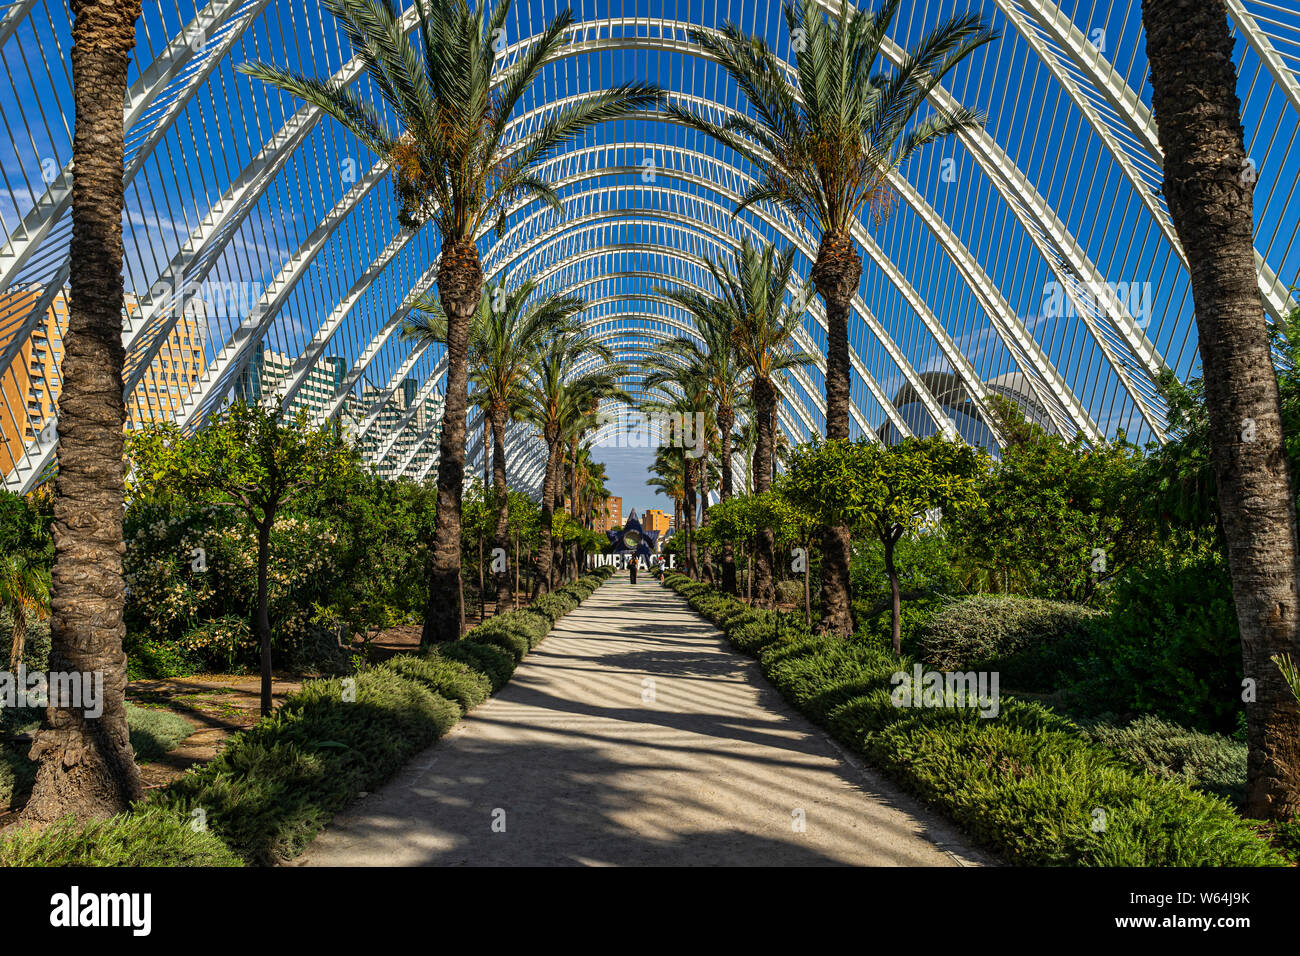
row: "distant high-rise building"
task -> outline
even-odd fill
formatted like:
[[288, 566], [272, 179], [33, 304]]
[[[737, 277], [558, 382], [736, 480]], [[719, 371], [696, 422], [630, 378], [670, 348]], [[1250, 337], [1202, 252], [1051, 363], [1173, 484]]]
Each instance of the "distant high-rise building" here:
[[[40, 320], [0, 380], [0, 467], [9, 472], [41, 430], [53, 426], [62, 384], [60, 372], [69, 306], [67, 293], [60, 291], [53, 299], [44, 318]], [[205, 369], [204, 341], [207, 323], [201, 304], [184, 308], [126, 401], [128, 427], [168, 420], [187, 397]], [[28, 286], [0, 295], [0, 350], [8, 346], [45, 290], [39, 286]], [[139, 310], [138, 299], [129, 292], [124, 298], [124, 321]], [[128, 355], [127, 365], [130, 369], [134, 355]]]
[[618, 496], [610, 496], [606, 501], [603, 508], [597, 507], [592, 529], [602, 532], [622, 529], [624, 523], [622, 515], [622, 498]]
[[672, 523], [672, 516], [668, 515], [660, 509], [648, 509], [642, 517], [642, 525], [646, 531], [667, 532]]
[[[318, 423], [327, 417], [335, 396], [342, 384], [348, 369], [347, 360], [338, 356], [327, 356], [306, 373], [284, 413], [288, 419], [296, 418], [300, 411], [306, 411], [309, 421]], [[266, 348], [258, 353], [239, 376], [234, 389], [236, 399], [252, 404], [270, 399], [272, 395], [282, 394], [292, 378], [294, 361], [290, 356]]]

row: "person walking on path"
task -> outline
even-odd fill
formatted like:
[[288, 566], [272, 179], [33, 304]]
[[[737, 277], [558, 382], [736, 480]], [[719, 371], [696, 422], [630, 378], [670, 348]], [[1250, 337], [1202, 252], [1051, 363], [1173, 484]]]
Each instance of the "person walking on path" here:
[[630, 582], [634, 586], [637, 580], [638, 560], [635, 556], [631, 559], [629, 566]]

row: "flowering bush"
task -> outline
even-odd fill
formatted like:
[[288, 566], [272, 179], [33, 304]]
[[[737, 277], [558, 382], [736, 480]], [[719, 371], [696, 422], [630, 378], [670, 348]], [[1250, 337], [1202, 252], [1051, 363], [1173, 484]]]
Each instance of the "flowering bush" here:
[[[232, 509], [200, 506], [166, 513], [162, 508], [142, 506], [128, 513], [125, 576], [128, 589], [127, 618], [129, 630], [156, 643], [172, 644], [208, 666], [231, 670], [251, 666], [257, 662], [258, 647], [249, 625], [256, 608], [256, 536], [251, 526]], [[324, 600], [334, 574], [338, 536], [323, 519], [287, 514], [277, 519], [273, 528], [268, 587], [276, 650], [294, 654], [308, 639], [312, 602]]]

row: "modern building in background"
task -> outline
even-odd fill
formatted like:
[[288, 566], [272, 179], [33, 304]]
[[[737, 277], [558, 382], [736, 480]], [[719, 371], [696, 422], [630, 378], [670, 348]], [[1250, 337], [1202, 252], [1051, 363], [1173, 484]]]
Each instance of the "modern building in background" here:
[[593, 523], [593, 530], [604, 532], [623, 529], [622, 496], [610, 496], [606, 501], [603, 509], [598, 507]]
[[[302, 410], [307, 413], [309, 420], [315, 421], [323, 419], [343, 381], [348, 369], [346, 360], [338, 356], [325, 356], [318, 365], [310, 368], [285, 411], [286, 417], [293, 420]], [[293, 375], [293, 359], [282, 353], [267, 349], [259, 352], [240, 375], [235, 386], [235, 399], [251, 404], [270, 399], [283, 391]]]
[[[993, 433], [969, 390], [957, 375], [949, 372], [932, 371], [919, 374], [920, 380], [946, 413], [950, 416], [961, 438], [969, 444], [994, 451], [998, 446]], [[1050, 434], [1057, 434], [1059, 430], [1048, 411], [1036, 396], [1033, 384], [1023, 373], [1015, 372], [994, 377], [983, 383], [986, 395], [1005, 398], [1018, 407], [1028, 420], [1040, 426]], [[897, 390], [892, 402], [905, 421], [916, 423], [927, 420], [923, 401], [912, 385], [908, 384]], [[886, 420], [877, 431], [885, 444], [895, 444], [901, 437], [891, 421]]]
[[[13, 362], [0, 379], [0, 467], [8, 471], [23, 457], [23, 451], [44, 430], [53, 430], [62, 383], [60, 371], [69, 311], [67, 292], [57, 293], [43, 318], [18, 349]], [[201, 304], [195, 304], [181, 313], [126, 402], [128, 428], [170, 420], [204, 372], [206, 320]], [[35, 284], [0, 295], [0, 352], [8, 349], [29, 313], [45, 291]], [[138, 299], [128, 292], [124, 300], [124, 322], [139, 311]]]
[[667, 533], [672, 523], [672, 516], [667, 514], [662, 509], [648, 509], [644, 514], [642, 523], [645, 530], [661, 533]]

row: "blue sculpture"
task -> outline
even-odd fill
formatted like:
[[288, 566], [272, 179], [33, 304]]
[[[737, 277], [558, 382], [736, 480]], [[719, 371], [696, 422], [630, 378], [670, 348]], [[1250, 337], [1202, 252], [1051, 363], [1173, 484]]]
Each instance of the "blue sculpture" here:
[[659, 531], [645, 531], [640, 524], [637, 513], [634, 508], [630, 513], [623, 529], [606, 531], [614, 555], [634, 557], [639, 558], [643, 565], [647, 564], [656, 550]]

